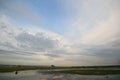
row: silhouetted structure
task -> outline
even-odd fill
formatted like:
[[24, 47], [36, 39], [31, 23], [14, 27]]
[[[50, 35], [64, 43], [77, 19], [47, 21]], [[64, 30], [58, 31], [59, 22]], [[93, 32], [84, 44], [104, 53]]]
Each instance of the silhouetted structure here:
[[53, 65], [51, 65], [50, 68], [52, 70], [56, 67]]
[[56, 66], [52, 65], [51, 64], [51, 68], [54, 68]]
[[17, 76], [18, 72], [18, 71], [16, 71], [15, 73]]

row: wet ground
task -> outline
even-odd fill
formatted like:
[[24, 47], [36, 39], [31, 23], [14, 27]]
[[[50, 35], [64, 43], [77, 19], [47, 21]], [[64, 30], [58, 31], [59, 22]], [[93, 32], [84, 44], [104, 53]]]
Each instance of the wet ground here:
[[19, 71], [18, 74], [15, 74], [15, 72], [4, 73], [0, 73], [0, 80], [120, 80], [120, 75], [84, 75], [70, 74], [66, 74], [53, 71], [45, 71], [47, 70], [43, 71], [34, 70], [31, 70], [27, 71]]

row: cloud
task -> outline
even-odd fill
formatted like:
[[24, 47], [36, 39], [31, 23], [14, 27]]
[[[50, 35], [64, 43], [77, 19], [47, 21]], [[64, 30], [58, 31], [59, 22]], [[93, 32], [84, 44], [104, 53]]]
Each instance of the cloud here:
[[[108, 28], [109, 27], [103, 27], [107, 25], [104, 24], [108, 24], [107, 26], [119, 26], [118, 22], [119, 20], [120, 6], [118, 5], [119, 1], [117, 0], [114, 1], [110, 0], [105, 0], [107, 1], [101, 0], [96, 0], [98, 1], [94, 0], [91, 1], [87, 0], [84, 1], [80, 0], [65, 0], [65, 1], [63, 0], [62, 3], [63, 5], [64, 3], [64, 6], [68, 14], [70, 14], [71, 14], [72, 17], [71, 19], [66, 22], [70, 21], [69, 22], [66, 26], [68, 26], [68, 28], [67, 37], [71, 39], [74, 38], [74, 42], [78, 43], [79, 42], [80, 42], [83, 37], [87, 35], [91, 32], [93, 31], [95, 32], [94, 36], [95, 35], [97, 31], [95, 29], [99, 28], [98, 27], [102, 30], [101, 31]], [[74, 14], [72, 14], [70, 13], [72, 13], [72, 9], [74, 10]], [[108, 25], [110, 24], [108, 23], [112, 24], [113, 25]], [[99, 27], [102, 26], [102, 28]], [[112, 34], [111, 31], [110, 33]], [[115, 27], [117, 28], [119, 27]], [[99, 34], [98, 32], [97, 34]], [[75, 14], [76, 13], [78, 14]]]
[[37, 57], [38, 56], [30, 52], [18, 51], [12, 50], [14, 51], [10, 50], [5, 50], [1, 49], [0, 52], [0, 63], [3, 64], [13, 64], [18, 65], [16, 64], [21, 65], [25, 64], [23, 65], [29, 64], [29, 65], [33, 64], [33, 65], [38, 63], [40, 62], [36, 62], [42, 60], [41, 58]]
[[113, 0], [105, 0], [107, 1], [101, 0], [93, 0], [91, 1], [87, 0], [83, 1], [79, 0], [65, 0], [67, 1], [62, 1], [62, 4], [66, 4], [63, 6], [67, 8], [65, 8], [68, 13], [72, 13], [71, 12], [74, 7], [75, 13], [79, 13], [77, 15], [75, 14], [71, 16], [75, 16], [71, 22], [71, 19], [68, 25], [67, 23], [68, 29], [67, 37], [70, 38], [70, 41], [74, 39], [75, 44], [79, 44], [78, 43], [87, 45], [91, 44], [94, 45], [104, 44], [109, 42], [115, 39], [119, 38], [119, 29], [120, 24], [119, 21], [120, 15], [119, 17], [120, 11], [120, 6], [118, 5], [119, 1], [120, 0], [111, 1]]
[[23, 50], [25, 47], [25, 49], [30, 48], [28, 49], [33, 49], [33, 51], [38, 50], [36, 51], [40, 51], [44, 50], [42, 51], [53, 49], [61, 46], [63, 46], [59, 44], [61, 44], [60, 41], [60, 39], [62, 43], [64, 39], [62, 39], [62, 37], [55, 33], [51, 32], [51, 33], [44, 30], [45, 31], [40, 30], [38, 31], [34, 31], [32, 32], [26, 29], [25, 30], [20, 28], [12, 27], [15, 25], [11, 25], [9, 21], [6, 18], [5, 20], [5, 15], [1, 15], [1, 19], [0, 20], [1, 20], [0, 25], [1, 34], [0, 36], [3, 40], [0, 41], [2, 45], [3, 42], [6, 46], [8, 43], [8, 46], [12, 46], [17, 48], [21, 48], [22, 46]]
[[[66, 45], [66, 42], [64, 38], [58, 34], [56, 34], [56, 33], [41, 29], [42, 30], [37, 30], [35, 29], [31, 31], [31, 29], [24, 29], [17, 27], [13, 27], [16, 26], [12, 24], [9, 19], [6, 15], [1, 14], [0, 17], [0, 39], [1, 37], [0, 42], [0, 53], [1, 57], [4, 56], [4, 58], [9, 58], [13, 62], [12, 57], [17, 57], [15, 58], [20, 57], [17, 59], [22, 60], [20, 59], [25, 59], [25, 62], [28, 56], [30, 61], [30, 57], [32, 61], [33, 59], [35, 60], [38, 62], [37, 60], [43, 59], [43, 60], [45, 59], [41, 56], [42, 57], [37, 57], [41, 55], [35, 54], [38, 52], [42, 52], [43, 55], [46, 56], [46, 59], [50, 60], [50, 57], [57, 57], [59, 56], [55, 53], [52, 54], [53, 51], [58, 49], [59, 48], [64, 47], [62, 46]], [[3, 60], [2, 58], [1, 60]], [[7, 62], [6, 60], [5, 62]], [[35, 30], [37, 31], [34, 31]], [[48, 53], [50, 54], [47, 54]], [[9, 63], [9, 60], [8, 61]]]
[[[65, 0], [61, 1], [61, 4], [65, 4], [63, 5], [65, 8], [66, 12], [72, 16], [72, 18], [68, 20], [66, 25], [68, 29], [68, 31], [65, 36], [71, 41], [72, 45], [70, 49], [69, 47], [69, 54], [72, 53], [72, 55], [68, 55], [70, 56], [66, 58], [69, 60], [74, 60], [79, 63], [79, 62], [82, 64], [89, 64], [91, 61], [91, 64], [95, 64], [99, 63], [102, 64], [102, 62], [108, 64], [119, 64], [119, 57], [116, 57], [120, 55], [119, 53], [120, 45], [119, 47], [120, 31], [120, 25], [119, 20], [120, 22], [120, 15], [119, 17], [120, 11], [119, 0], [113, 0], [115, 1], [109, 0], [105, 0], [107, 1], [101, 0], [91, 0], [93, 1], [85, 0], [86, 1], [78, 0]], [[74, 55], [74, 59], [73, 57]], [[77, 57], [78, 56], [80, 57]]]
[[[68, 65], [105, 65], [119, 64], [120, 60], [119, 58], [120, 54], [119, 55], [120, 49], [120, 22], [119, 24], [120, 18], [120, 10], [119, 3], [118, 5], [119, 0], [105, 0], [107, 1], [101, 0], [98, 1], [94, 0], [91, 1], [87, 0], [84, 1], [80, 0], [61, 0], [57, 2], [59, 2], [66, 12], [67, 15], [68, 13], [69, 18], [65, 23], [67, 31], [62, 35], [56, 33], [51, 31], [40, 28], [41, 26], [39, 28], [35, 28], [33, 27], [35, 26], [30, 24], [29, 28], [27, 27], [23, 28], [20, 28], [12, 23], [11, 21], [11, 17], [5, 16], [9, 14], [12, 15], [12, 13], [18, 18], [22, 16], [32, 21], [40, 19], [40, 18], [37, 19], [38, 15], [26, 5], [22, 4], [16, 4], [11, 7], [13, 8], [6, 8], [6, 4], [0, 6], [3, 11], [8, 14], [0, 14], [0, 53], [1, 57], [9, 58], [11, 63], [12, 61], [16, 63], [13, 58], [19, 58], [20, 61], [26, 61], [26, 63], [32, 61], [32, 63], [36, 64], [40, 63], [43, 64], [47, 64]], [[2, 58], [0, 63], [4, 62], [9, 63]], [[15, 3], [10, 2], [8, 3], [13, 4]], [[61, 61], [64, 63], [57, 63]], [[22, 59], [22, 56], [24, 60], [20, 60]], [[9, 12], [9, 11], [13, 11], [14, 12]], [[7, 2], [2, 1], [5, 3]]]
[[119, 25], [120, 26], [119, 22], [119, 18], [120, 16], [117, 14], [113, 14], [115, 15], [112, 15], [109, 19], [105, 21], [100, 23], [101, 24], [96, 25], [96, 27], [89, 31], [87, 35], [84, 36], [82, 40], [84, 42], [82, 43], [89, 44], [99, 44], [97, 45], [101, 44], [104, 44], [109, 42], [113, 40], [114, 39], [119, 38], [119, 35], [118, 34], [120, 33], [119, 29], [120, 29]]
[[43, 54], [50, 57], [56, 57], [54, 58], [59, 57], [61, 56], [57, 54], [56, 54]]
[[44, 36], [44, 33], [38, 33], [35, 35], [34, 35], [27, 33], [23, 33], [19, 34], [17, 37], [16, 35], [16, 40], [20, 42], [22, 44], [20, 46], [25, 48], [32, 49], [38, 51], [43, 51], [53, 49], [56, 47], [58, 47], [58, 45], [56, 44], [60, 43], [56, 40], [54, 40], [46, 36]]

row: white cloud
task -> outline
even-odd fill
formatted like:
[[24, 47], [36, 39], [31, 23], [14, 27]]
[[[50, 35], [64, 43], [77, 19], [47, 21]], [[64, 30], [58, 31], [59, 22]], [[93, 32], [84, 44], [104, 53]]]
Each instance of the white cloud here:
[[[69, 48], [69, 50], [72, 54], [72, 55], [76, 54], [81, 55], [79, 58], [75, 57], [75, 59], [79, 59], [80, 58], [80, 60], [76, 60], [76, 61], [81, 62], [83, 58], [82, 54], [83, 55], [85, 56], [82, 64], [87, 63], [87, 64], [90, 63], [86, 61], [93, 61], [95, 65], [96, 63], [97, 65], [97, 60], [98, 58], [98, 62], [102, 63], [104, 59], [104, 63], [113, 64], [118, 62], [119, 57], [117, 57], [119, 55], [119, 51], [120, 47], [119, 48], [120, 30], [120, 14], [119, 16], [120, 12], [119, 0], [90, 0], [92, 1], [86, 0], [82, 1], [82, 0], [64, 0], [60, 3], [63, 4], [68, 14], [71, 14], [72, 18], [69, 20], [68, 20], [66, 25], [68, 29], [68, 32], [66, 32], [66, 36], [72, 44], [71, 48]], [[67, 59], [72, 58], [74, 57], [72, 56]], [[102, 56], [106, 55], [108, 56], [104, 57]], [[114, 55], [115, 57], [111, 57]], [[92, 58], [89, 57], [92, 56]], [[75, 12], [72, 12], [73, 11]], [[119, 45], [116, 45], [117, 44]]]
[[[72, 9], [74, 9], [75, 12], [73, 12], [78, 14], [72, 14], [73, 18], [69, 20], [70, 22], [65, 26], [68, 26], [68, 33], [66, 33], [66, 35], [69, 39], [70, 37], [70, 42], [72, 39], [72, 42], [74, 37], [74, 41], [76, 44], [80, 43], [84, 42], [83, 43], [87, 44], [88, 41], [88, 44], [94, 44], [94, 42], [99, 44], [99, 42], [104, 43], [104, 42], [106, 38], [108, 42], [108, 37], [112, 39], [113, 39], [115, 35], [119, 34], [119, 20], [120, 16], [119, 15], [120, 11], [119, 0], [93, 0], [91, 1], [87, 0], [81, 1], [83, 0], [64, 0], [66, 1], [62, 1], [62, 5], [63, 3], [66, 10], [68, 13], [72, 13]], [[103, 35], [105, 36], [102, 36]]]
[[15, 26], [11, 24], [7, 19], [5, 15], [1, 15], [0, 22], [1, 34], [0, 36], [2, 39], [0, 42], [5, 45], [5, 43], [7, 48], [9, 45], [7, 47], [7, 43], [8, 44], [14, 45], [12, 46], [19, 49], [21, 48], [25, 50], [27, 49], [31, 50], [29, 49], [33, 49], [33, 51], [37, 51], [35, 50], [39, 51], [42, 50], [40, 51], [44, 50], [42, 51], [50, 50], [55, 48], [57, 49], [58, 47], [62, 47], [65, 43], [66, 45], [65, 39], [61, 36], [55, 33], [41, 29], [40, 31], [40, 29], [38, 30], [35, 29], [31, 31], [31, 29], [22, 29], [14, 27]]
[[111, 16], [109, 16], [111, 17], [107, 20], [98, 24], [97, 26], [96, 24], [96, 27], [89, 31], [88, 34], [84, 35], [84, 37], [82, 39], [82, 43], [90, 45], [89, 44], [95, 45], [104, 44], [105, 44], [113, 40], [114, 39], [119, 38], [120, 29], [119, 25], [120, 27], [119, 18], [120, 18], [119, 14], [115, 14]]
[[14, 27], [13, 26], [9, 21], [9, 19], [4, 15], [0, 14], [0, 39], [1, 37], [0, 41], [1, 45], [0, 47], [2, 47], [6, 46], [7, 48], [7, 44], [9, 48], [10, 47], [19, 48], [17, 46], [17, 42], [14, 37], [15, 36], [21, 32], [21, 30]]
[[[7, 58], [14, 62], [11, 57], [17, 57], [15, 56], [16, 55], [18, 55], [19, 56], [19, 60], [26, 57], [25, 61], [27, 61], [26, 58], [27, 60], [27, 55], [29, 55], [30, 55], [31, 59], [32, 60], [36, 58], [36, 62], [38, 58], [43, 60], [43, 62], [46, 58], [46, 60], [50, 60], [53, 55], [53, 59], [54, 57], [60, 55], [56, 53], [53, 53], [55, 49], [56, 50], [60, 48], [62, 48], [66, 45], [68, 45], [68, 44], [65, 38], [61, 36], [60, 35], [53, 32], [48, 31], [43, 29], [25, 29], [21, 28], [23, 29], [14, 26], [10, 21], [10, 20], [7, 16], [2, 14], [1, 16], [0, 14], [0, 39], [1, 37], [0, 42], [0, 49], [8, 52], [7, 53], [6, 55], [5, 53], [6, 57], [4, 55], [4, 58], [5, 58], [9, 57]], [[1, 58], [3, 54], [3, 52], [1, 50], [0, 52]], [[42, 54], [35, 54], [38, 52], [42, 52]], [[25, 56], [24, 57], [20, 57], [21, 56], [19, 55], [23, 55]], [[9, 54], [11, 54], [11, 55], [10, 56], [7, 56]], [[14, 56], [13, 54], [12, 56], [12, 54], [13, 53], [15, 54]], [[0, 59], [3, 60], [4, 60], [4, 59]], [[27, 54], [25, 55], [23, 54]], [[9, 60], [8, 61], [9, 63]]]
[[[119, 24], [120, 18], [119, 14], [120, 12], [119, 5], [117, 1], [107, 0], [106, 1], [102, 0], [91, 0], [93, 1], [85, 0], [86, 1], [78, 0], [68, 0], [64, 1], [61, 1], [62, 6], [63, 8], [63, 4], [66, 10], [66, 12], [71, 16], [70, 20], [66, 21], [66, 24], [68, 31], [64, 32], [67, 34], [63, 35], [64, 36], [58, 34], [51, 31], [40, 28], [34, 28], [34, 24], [30, 24], [30, 28], [26, 27], [27, 28], [19, 28], [14, 25], [13, 24], [6, 15], [0, 15], [0, 49], [9, 52], [14, 51], [13, 53], [18, 54], [25, 55], [23, 54], [30, 55], [31, 59], [31, 60], [40, 58], [40, 63], [37, 59], [36, 61], [38, 61], [35, 63], [48, 64], [52, 64], [54, 63], [58, 65], [69, 65], [79, 65], [108, 64], [118, 64], [119, 59], [120, 43], [120, 26], [120, 22]], [[17, 7], [17, 9], [21, 10], [19, 12], [23, 13], [25, 17], [28, 13], [32, 13], [25, 18], [32, 19], [34, 19], [33, 20], [37, 18], [37, 14], [30, 12], [34, 12], [26, 6], [24, 4], [22, 7], [20, 3]], [[62, 61], [64, 63], [58, 63], [58, 61]], [[11, 62], [13, 61], [14, 62], [10, 56]], [[24, 12], [24, 7], [26, 11]], [[31, 15], [35, 15], [33, 16], [31, 18]]]

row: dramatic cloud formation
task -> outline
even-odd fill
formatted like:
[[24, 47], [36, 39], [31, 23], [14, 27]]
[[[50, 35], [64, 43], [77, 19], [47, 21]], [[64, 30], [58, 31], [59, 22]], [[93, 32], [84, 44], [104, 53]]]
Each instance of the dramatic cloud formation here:
[[[7, 1], [1, 0], [0, 11], [0, 63], [3, 64], [35, 64], [48, 65], [52, 64], [59, 65], [67, 65], [65, 66], [72, 65], [113, 65], [120, 64], [120, 25], [120, 7], [119, 5], [120, 1], [118, 0], [90, 0], [92, 1], [86, 0], [64, 0], [56, 1], [52, 0], [51, 2], [37, 1], [32, 2], [32, 0], [29, 2], [18, 2], [20, 1], [15, 2], [12, 0], [11, 1], [5, 0]], [[48, 10], [48, 13], [44, 12]], [[41, 4], [43, 5], [38, 5]], [[48, 6], [45, 5], [47, 4]], [[54, 11], [54, 16], [53, 14]], [[45, 25], [42, 24], [44, 23]], [[17, 59], [18, 61], [15, 60]]]
[[[36, 55], [36, 56], [38, 55], [34, 53], [41, 52], [43, 53], [40, 55], [44, 55], [52, 57], [52, 56], [55, 57], [59, 55], [52, 53], [54, 54], [49, 54], [46, 52], [51, 52], [55, 50], [64, 46], [65, 44], [65, 39], [64, 39], [60, 36], [57, 34], [52, 32], [48, 32], [44, 30], [41, 29], [41, 30], [34, 31], [34, 29], [31, 33], [31, 30], [27, 29], [29, 30], [22, 30], [24, 29], [13, 27], [15, 26], [11, 24], [8, 19], [5, 15], [0, 15], [0, 34], [1, 32], [0, 38], [1, 36], [0, 45], [1, 45], [0, 48], [1, 50], [0, 51], [3, 56], [3, 54], [6, 55], [13, 55], [11, 56], [18, 55], [22, 55], [27, 56], [27, 55], [31, 56], [31, 60], [33, 59], [32, 56], [32, 55]], [[21, 58], [23, 58], [22, 56]]]

